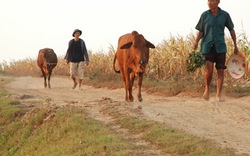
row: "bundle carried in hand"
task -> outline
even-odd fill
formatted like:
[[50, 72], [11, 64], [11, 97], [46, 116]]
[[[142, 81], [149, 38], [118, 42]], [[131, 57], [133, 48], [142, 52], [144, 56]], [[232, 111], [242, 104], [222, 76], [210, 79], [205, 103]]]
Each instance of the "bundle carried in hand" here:
[[205, 64], [205, 59], [203, 55], [202, 54], [202, 53], [194, 51], [190, 53], [189, 52], [189, 56], [187, 60], [186, 61], [186, 68], [188, 72], [193, 72], [197, 69], [201, 67]]

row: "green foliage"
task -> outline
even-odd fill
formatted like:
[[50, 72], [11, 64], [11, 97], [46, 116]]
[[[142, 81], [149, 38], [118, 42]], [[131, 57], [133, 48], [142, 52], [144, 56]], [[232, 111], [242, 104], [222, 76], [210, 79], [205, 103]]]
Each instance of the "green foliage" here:
[[188, 72], [193, 72], [197, 70], [195, 69], [202, 67], [204, 65], [205, 61], [205, 59], [203, 55], [202, 54], [202, 53], [194, 51], [190, 53], [188, 59], [186, 61], [186, 68]]

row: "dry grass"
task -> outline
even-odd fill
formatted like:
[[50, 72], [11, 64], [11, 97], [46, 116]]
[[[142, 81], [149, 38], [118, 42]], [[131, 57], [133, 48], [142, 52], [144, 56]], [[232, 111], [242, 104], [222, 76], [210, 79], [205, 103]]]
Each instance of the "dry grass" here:
[[[189, 53], [193, 51], [192, 46], [195, 39], [195, 35], [190, 33], [187, 37], [179, 36], [172, 36], [168, 39], [164, 40], [156, 46], [156, 48], [151, 50], [150, 55], [150, 59], [145, 76], [143, 87], [152, 91], [151, 87], [159, 86], [159, 88], [153, 89], [157, 92], [166, 89], [170, 92], [171, 96], [187, 90], [196, 90], [202, 88], [203, 84], [204, 67], [200, 68], [194, 72], [188, 72], [186, 69], [186, 63]], [[94, 53], [90, 51], [89, 56], [91, 61], [89, 66], [85, 70], [85, 74], [88, 79], [88, 83], [97, 87], [107, 87], [112, 88], [123, 87], [122, 82], [119, 74], [116, 74], [113, 70], [112, 66], [114, 55], [116, 51], [114, 46], [110, 45], [108, 52], [100, 51]], [[0, 69], [0, 73], [10, 74], [17, 76], [25, 76], [29, 75], [34, 76], [40, 76], [41, 72], [36, 63], [36, 60], [28, 59], [8, 63], [4, 62], [0, 63], [0, 65], [5, 69]], [[248, 42], [246, 35], [243, 33], [238, 36], [238, 44], [239, 50], [246, 56], [248, 63], [250, 59], [249, 47], [250, 49], [250, 42]], [[57, 67], [53, 71], [52, 76], [69, 76], [69, 68], [63, 58], [65, 56], [59, 56], [59, 61]], [[234, 86], [243, 86], [249, 79], [249, 74], [238, 80], [232, 79], [226, 70], [225, 72], [225, 83], [230, 89]], [[227, 58], [233, 53], [233, 43], [231, 37], [226, 36], [226, 40], [228, 51]], [[216, 74], [215, 74], [212, 85], [216, 85]]]

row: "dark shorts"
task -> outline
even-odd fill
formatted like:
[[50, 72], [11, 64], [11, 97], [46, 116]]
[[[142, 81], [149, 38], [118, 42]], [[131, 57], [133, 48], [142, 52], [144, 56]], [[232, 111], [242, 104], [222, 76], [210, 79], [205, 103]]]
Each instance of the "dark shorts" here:
[[225, 69], [227, 68], [225, 64], [226, 62], [226, 53], [218, 53], [217, 54], [216, 49], [214, 44], [211, 48], [211, 49], [210, 53], [208, 53], [204, 54], [206, 62], [207, 61], [209, 61], [212, 62], [217, 64], [215, 65], [216, 69]]

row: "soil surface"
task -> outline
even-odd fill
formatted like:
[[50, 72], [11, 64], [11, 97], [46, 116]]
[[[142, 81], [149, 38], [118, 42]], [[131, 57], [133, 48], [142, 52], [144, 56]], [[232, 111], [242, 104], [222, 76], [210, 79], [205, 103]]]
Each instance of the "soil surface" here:
[[[197, 136], [215, 141], [220, 146], [224, 148], [233, 148], [239, 154], [250, 155], [250, 96], [241, 97], [241, 98], [224, 97], [225, 100], [216, 106], [215, 98], [210, 96], [210, 101], [205, 101], [200, 97], [195, 98], [182, 96], [167, 97], [150, 94], [142, 92], [143, 102], [139, 102], [137, 101], [130, 103], [124, 101], [124, 89], [119, 89], [111, 90], [103, 88], [95, 88], [87, 85], [83, 85], [81, 90], [75, 89], [76, 90], [71, 89], [73, 83], [69, 78], [55, 77], [51, 78], [51, 89], [45, 89], [43, 86], [43, 79], [36, 77], [19, 77], [5, 86], [6, 90], [15, 98], [21, 99], [23, 104], [28, 107], [40, 105], [42, 100], [44, 104], [50, 104], [58, 107], [63, 106], [69, 106], [73, 105], [86, 109], [91, 116], [96, 119], [105, 122], [112, 122], [112, 116], [103, 109], [105, 107], [115, 108], [119, 111], [127, 112], [133, 115], [138, 115], [147, 119], [162, 122], [174, 128], [188, 132]], [[142, 145], [147, 146], [147, 150], [145, 155], [166, 155], [156, 148], [140, 138], [140, 136], [130, 135], [126, 130], [115, 126], [114, 129], [125, 136], [130, 136], [131, 142], [137, 146]], [[137, 94], [134, 90], [134, 96]]]

